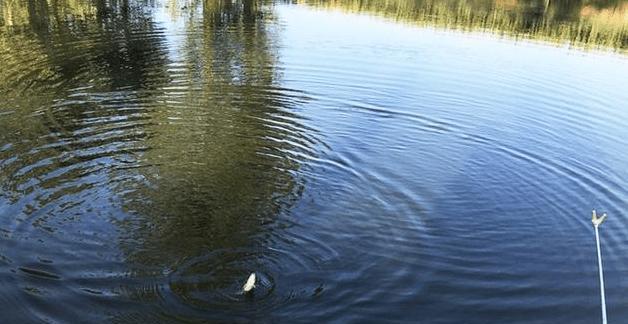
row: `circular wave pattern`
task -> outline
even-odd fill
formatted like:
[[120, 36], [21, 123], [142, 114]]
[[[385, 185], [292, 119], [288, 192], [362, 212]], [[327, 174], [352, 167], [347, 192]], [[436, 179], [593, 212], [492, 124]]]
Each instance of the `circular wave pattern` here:
[[[265, 255], [256, 255], [248, 251], [226, 250], [214, 252], [207, 256], [191, 260], [174, 270], [170, 277], [169, 290], [183, 305], [192, 306], [200, 310], [210, 309], [219, 310], [229, 310], [225, 313], [237, 314], [245, 318], [259, 312], [263, 312], [277, 308], [289, 301], [294, 293], [289, 293], [282, 297], [278, 294], [274, 276], [280, 273], [282, 269], [294, 270], [294, 264], [289, 264], [274, 251]], [[255, 273], [257, 279], [255, 289], [249, 294], [243, 293], [242, 288], [245, 281], [251, 273]], [[255, 308], [250, 306], [254, 302]]]

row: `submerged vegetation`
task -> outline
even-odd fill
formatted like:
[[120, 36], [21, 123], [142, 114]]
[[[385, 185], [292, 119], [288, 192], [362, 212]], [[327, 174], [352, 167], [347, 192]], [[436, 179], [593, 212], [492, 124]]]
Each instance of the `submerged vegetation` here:
[[582, 47], [606, 47], [624, 52], [628, 46], [628, 1], [564, 0], [384, 0], [298, 0], [306, 4], [328, 9], [369, 13], [424, 26], [434, 26], [442, 28], [470, 31], [487, 31], [517, 38], [521, 37], [569, 44]]

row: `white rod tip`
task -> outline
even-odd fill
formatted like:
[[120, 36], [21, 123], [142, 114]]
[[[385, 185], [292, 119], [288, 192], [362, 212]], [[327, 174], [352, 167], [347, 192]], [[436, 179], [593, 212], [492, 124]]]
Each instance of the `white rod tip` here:
[[604, 222], [607, 217], [607, 215], [605, 212], [601, 217], [597, 217], [596, 211], [594, 209], [592, 213], [592, 218], [591, 220], [593, 225], [596, 227], [600, 225]]

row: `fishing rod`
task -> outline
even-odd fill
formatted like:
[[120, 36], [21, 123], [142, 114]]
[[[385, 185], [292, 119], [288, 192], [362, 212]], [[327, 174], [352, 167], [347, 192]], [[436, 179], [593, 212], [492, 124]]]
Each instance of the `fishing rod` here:
[[598, 218], [595, 209], [592, 212], [592, 220], [591, 220], [595, 230], [597, 251], [598, 265], [600, 285], [601, 302], [602, 316], [602, 324], [607, 324], [606, 304], [605, 299], [604, 283], [602, 262], [600, 245], [599, 232], [598, 227], [603, 223], [607, 216], [606, 212], [600, 217]]

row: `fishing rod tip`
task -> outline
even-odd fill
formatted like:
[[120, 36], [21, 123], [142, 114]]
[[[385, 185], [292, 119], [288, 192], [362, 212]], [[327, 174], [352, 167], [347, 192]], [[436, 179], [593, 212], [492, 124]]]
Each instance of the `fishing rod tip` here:
[[592, 213], [592, 218], [591, 220], [593, 225], [597, 227], [598, 226], [603, 223], [606, 218], [607, 218], [607, 214], [605, 213], [600, 217], [597, 216], [596, 210], [593, 210]]

